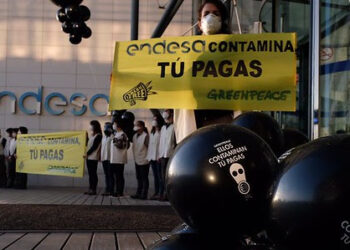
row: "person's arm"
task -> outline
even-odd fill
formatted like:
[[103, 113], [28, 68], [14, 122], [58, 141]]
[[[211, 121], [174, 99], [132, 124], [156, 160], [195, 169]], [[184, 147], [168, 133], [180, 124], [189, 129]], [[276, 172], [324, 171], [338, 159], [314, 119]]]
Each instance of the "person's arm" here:
[[88, 156], [94, 152], [99, 146], [102, 140], [102, 136], [103, 135], [99, 134], [95, 137], [93, 144], [89, 150], [88, 150], [87, 154]]
[[4, 149], [5, 149], [7, 140], [4, 138], [2, 138], [2, 142], [1, 143]]
[[149, 145], [149, 136], [147, 133], [147, 136], [145, 138], [144, 144], [147, 148]]

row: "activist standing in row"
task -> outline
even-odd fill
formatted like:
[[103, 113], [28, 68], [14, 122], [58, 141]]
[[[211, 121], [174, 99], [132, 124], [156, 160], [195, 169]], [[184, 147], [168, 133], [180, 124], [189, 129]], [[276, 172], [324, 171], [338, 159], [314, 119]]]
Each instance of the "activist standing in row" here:
[[136, 194], [131, 196], [131, 198], [138, 199], [143, 199], [143, 200], [147, 199], [149, 186], [149, 181], [148, 177], [149, 173], [149, 162], [147, 159], [147, 154], [149, 142], [149, 137], [147, 129], [143, 121], [136, 121], [134, 128], [135, 133], [133, 137], [133, 145], [132, 145], [135, 163], [136, 174], [137, 182], [137, 189]]
[[127, 151], [130, 145], [127, 136], [124, 132], [119, 124], [114, 120], [113, 126], [114, 134], [113, 132], [110, 149], [111, 150], [110, 157], [110, 178], [111, 192], [114, 197], [119, 197], [124, 196], [124, 188], [125, 184], [124, 173], [124, 167], [127, 162]]
[[5, 162], [5, 158], [4, 153], [5, 153], [5, 149], [7, 142], [6, 138], [2, 137], [1, 133], [1, 129], [0, 132], [0, 188], [6, 187], [7, 183], [7, 174]]
[[101, 125], [100, 124], [97, 120], [92, 120], [90, 123], [90, 129], [91, 137], [89, 137], [87, 148], [87, 158], [86, 162], [89, 176], [89, 191], [84, 194], [93, 195], [97, 195], [96, 191], [98, 182], [97, 170], [98, 162], [100, 158], [100, 154], [102, 137]]
[[[27, 187], [27, 178], [28, 178], [26, 173], [20, 173], [16, 171], [15, 186], [15, 188], [22, 189], [26, 189]], [[19, 134], [28, 134], [28, 129], [25, 127], [19, 127], [18, 135]]]
[[160, 199], [161, 201], [165, 201], [167, 200], [165, 187], [165, 182], [167, 166], [169, 159], [172, 155], [174, 151], [176, 146], [176, 142], [174, 130], [173, 119], [173, 111], [169, 109], [168, 109], [163, 112], [163, 117], [165, 121], [165, 125], [162, 126], [160, 134], [159, 151], [159, 158], [161, 171], [160, 184]]
[[104, 126], [104, 135], [102, 139], [101, 148], [101, 159], [103, 167], [105, 178], [105, 192], [101, 195], [105, 196], [108, 195], [112, 195], [111, 184], [110, 169], [110, 163], [111, 145], [113, 130], [112, 123], [108, 122], [106, 122]]
[[160, 190], [160, 182], [161, 170], [159, 160], [158, 162], [159, 156], [159, 149], [160, 135], [160, 131], [163, 125], [163, 119], [159, 119], [159, 117], [155, 116], [154, 115], [152, 122], [152, 127], [151, 132], [149, 138], [149, 143], [147, 155], [147, 159], [150, 163], [152, 170], [154, 178], [154, 187], [155, 191], [152, 197], [151, 196], [151, 200], [157, 200], [161, 197], [159, 196]]
[[19, 130], [18, 128], [13, 128], [12, 131], [11, 135], [11, 139], [9, 147], [9, 159], [8, 157], [9, 162], [8, 179], [8, 187], [10, 188], [14, 187], [16, 175], [16, 142], [17, 134]]
[[[177, 140], [177, 144], [198, 128], [212, 124], [223, 123], [230, 123], [233, 119], [233, 111], [219, 110], [189, 110], [181, 109], [179, 110], [175, 110], [174, 121], [175, 119], [175, 131]], [[202, 35], [227, 34], [231, 33], [228, 28], [229, 18], [227, 9], [221, 0], [206, 0], [201, 6], [198, 11], [198, 27]]]
[[7, 182], [6, 185], [7, 187], [8, 185], [9, 174], [10, 164], [9, 160], [10, 154], [10, 146], [12, 138], [12, 134], [13, 130], [12, 128], [8, 128], [7, 130], [6, 128], [7, 137], [6, 146], [5, 144], [4, 153], [5, 161]]

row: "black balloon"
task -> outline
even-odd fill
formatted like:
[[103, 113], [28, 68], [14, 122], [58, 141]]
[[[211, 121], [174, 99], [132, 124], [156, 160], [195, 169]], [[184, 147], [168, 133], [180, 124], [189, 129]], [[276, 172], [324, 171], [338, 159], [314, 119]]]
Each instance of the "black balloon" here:
[[72, 27], [72, 23], [68, 21], [66, 21], [62, 23], [62, 31], [66, 33], [72, 33], [73, 29]]
[[282, 130], [284, 139], [284, 151], [286, 151], [293, 148], [309, 142], [309, 140], [306, 135], [305, 135], [301, 132], [295, 129], [287, 128]]
[[183, 223], [179, 225], [171, 231], [171, 234], [181, 234], [192, 233], [196, 233], [196, 230], [195, 230], [188, 225], [189, 224]]
[[73, 22], [72, 25], [72, 33], [77, 34], [81, 36], [82, 36], [82, 35], [84, 31], [86, 26], [85, 25], [83, 22]]
[[63, 23], [63, 22], [67, 21], [67, 17], [65, 13], [65, 10], [62, 8], [58, 10], [56, 14], [56, 18], [59, 22]]
[[121, 118], [123, 114], [126, 110], [113, 110], [111, 114], [112, 116], [111, 122], [113, 123], [115, 122], [120, 123], [121, 119]]
[[277, 159], [269, 146], [262, 139], [252, 132], [244, 128], [232, 125], [216, 125], [200, 129], [184, 140], [179, 144], [168, 166], [166, 187], [169, 200], [179, 215], [188, 225], [202, 233], [225, 231], [231, 233], [231, 238], [246, 235], [250, 235], [261, 231], [265, 225], [270, 201], [269, 190], [275, 178], [277, 167]]
[[82, 33], [82, 37], [86, 39], [90, 37], [91, 37], [92, 33], [91, 29], [87, 26], [85, 26]]
[[51, 2], [58, 6], [64, 7], [70, 5], [78, 5], [82, 3], [84, 1], [82, 0], [51, 0]]
[[133, 126], [135, 119], [135, 117], [133, 113], [128, 111], [127, 111], [123, 113], [121, 117], [122, 120], [124, 124], [128, 124], [128, 125], [132, 124]]
[[80, 15], [83, 21], [86, 21], [90, 19], [91, 13], [88, 7], [87, 7], [83, 5], [82, 5], [78, 7], [80, 8], [79, 9]]
[[248, 112], [242, 114], [234, 119], [233, 124], [244, 127], [252, 131], [257, 134], [268, 143], [276, 155], [277, 157], [283, 153], [284, 149], [283, 133], [279, 125], [276, 120], [272, 117], [264, 113], [258, 112]]
[[350, 249], [350, 204], [349, 200], [350, 194], [350, 136], [342, 135], [321, 138], [293, 149], [290, 155], [285, 158], [281, 163], [283, 171], [275, 184], [273, 192], [273, 199], [271, 207], [271, 224], [268, 230], [269, 235], [282, 247], [286, 246], [292, 249]]
[[79, 8], [78, 6], [70, 5], [65, 8], [65, 13], [68, 18], [72, 21], [76, 22], [80, 21], [80, 15]]
[[80, 35], [76, 34], [70, 34], [69, 39], [72, 44], [79, 44], [81, 42], [82, 38]]

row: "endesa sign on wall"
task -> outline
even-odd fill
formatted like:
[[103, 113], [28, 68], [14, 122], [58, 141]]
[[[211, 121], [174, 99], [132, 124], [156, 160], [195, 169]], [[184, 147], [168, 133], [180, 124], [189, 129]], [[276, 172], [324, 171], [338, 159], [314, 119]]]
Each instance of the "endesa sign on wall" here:
[[[26, 92], [21, 95], [17, 98], [16, 94], [10, 91], [0, 91], [0, 105], [11, 105], [11, 113], [15, 114], [18, 107], [24, 114], [30, 115], [41, 114], [43, 108], [50, 114], [57, 116], [62, 114], [66, 112], [71, 112], [75, 116], [80, 116], [86, 113], [87, 110], [89, 109], [91, 113], [97, 116], [107, 116], [107, 109], [109, 98], [106, 94], [97, 93], [88, 100], [87, 96], [82, 93], [73, 93], [70, 97], [66, 96], [61, 93], [57, 92], [52, 92], [45, 96], [43, 94], [43, 88], [41, 85], [36, 92]], [[106, 108], [98, 110], [95, 106], [95, 104], [98, 99], [103, 99], [106, 103]], [[36, 106], [31, 105], [31, 107], [25, 105], [25, 100], [30, 97], [36, 101]], [[6, 96], [10, 100], [3, 100]], [[70, 106], [69, 109], [66, 107]]]

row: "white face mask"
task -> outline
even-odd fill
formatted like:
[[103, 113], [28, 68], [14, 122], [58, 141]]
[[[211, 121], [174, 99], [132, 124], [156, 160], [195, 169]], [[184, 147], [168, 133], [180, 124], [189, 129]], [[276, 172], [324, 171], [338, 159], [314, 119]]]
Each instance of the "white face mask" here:
[[213, 14], [207, 14], [201, 21], [201, 28], [203, 32], [204, 36], [205, 35], [217, 34], [220, 30], [222, 26], [222, 24], [221, 17], [219, 17]]
[[168, 112], [163, 112], [163, 114], [162, 115], [165, 120], [166, 120], [170, 117], [169, 116]]
[[134, 131], [138, 131], [140, 128], [139, 126], [134, 126]]
[[158, 124], [156, 120], [153, 120], [152, 123], [153, 128], [154, 127], [158, 126]]
[[89, 129], [89, 131], [92, 135], [93, 131], [93, 127], [90, 126]]
[[117, 130], [117, 127], [114, 123], [113, 126], [113, 130], [117, 131], [115, 130]]

